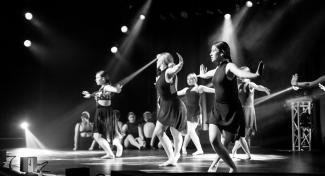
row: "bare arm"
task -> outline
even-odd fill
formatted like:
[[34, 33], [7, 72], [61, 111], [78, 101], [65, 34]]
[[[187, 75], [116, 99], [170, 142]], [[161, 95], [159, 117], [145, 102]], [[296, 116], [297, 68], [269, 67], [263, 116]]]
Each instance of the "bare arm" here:
[[209, 93], [215, 93], [215, 89], [213, 88], [208, 87], [201, 85], [198, 86], [199, 93], [204, 93], [202, 92]]
[[270, 93], [270, 89], [267, 88], [261, 85], [258, 85], [253, 82], [249, 82], [250, 87], [254, 88], [256, 90], [264, 92], [269, 95]]
[[168, 74], [168, 79], [175, 76], [182, 68], [184, 63], [183, 60], [182, 56], [178, 53], [176, 53], [179, 59], [179, 63], [176, 65], [172, 66], [172, 67], [167, 69], [166, 72], [167, 76]]
[[80, 125], [78, 122], [75, 126], [74, 135], [74, 146], [73, 150], [77, 150], [78, 148], [78, 140], [79, 134], [78, 136], [79, 131], [79, 127]]
[[124, 124], [122, 128], [122, 132], [121, 130], [122, 136], [124, 136], [126, 135], [127, 128], [127, 124]]
[[296, 87], [303, 88], [307, 88], [316, 86], [320, 83], [325, 82], [325, 75], [324, 75], [313, 81], [309, 82], [298, 82], [298, 74], [294, 74], [292, 77], [291, 81], [291, 85]]
[[228, 71], [232, 72], [234, 75], [238, 77], [243, 79], [247, 78], [250, 79], [258, 77], [260, 75], [257, 73], [251, 73], [251, 72], [240, 69], [233, 63], [228, 63], [226, 67], [226, 73], [228, 73]]
[[180, 96], [184, 96], [185, 95], [187, 90], [188, 90], [188, 87], [184, 87], [186, 88], [181, 89], [183, 90], [177, 91], [177, 95]]
[[138, 131], [140, 139], [144, 141], [144, 137], [142, 128], [140, 124], [138, 126]]
[[119, 84], [118, 85], [114, 87], [114, 86], [109, 85], [105, 85], [104, 90], [107, 91], [116, 93], [120, 93], [123, 86]]

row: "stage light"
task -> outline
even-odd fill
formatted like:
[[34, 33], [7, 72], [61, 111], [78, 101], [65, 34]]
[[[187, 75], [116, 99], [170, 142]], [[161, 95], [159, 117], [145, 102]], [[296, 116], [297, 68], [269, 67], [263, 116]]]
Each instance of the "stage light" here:
[[250, 1], [247, 1], [246, 4], [247, 7], [252, 7], [253, 5], [254, 4]]
[[117, 53], [118, 49], [118, 48], [114, 46], [114, 47], [111, 48], [111, 52], [113, 53]]
[[127, 26], [122, 26], [121, 29], [122, 32], [125, 33], [129, 30], [128, 29]]
[[26, 122], [22, 122], [20, 125], [21, 128], [25, 130], [28, 128], [29, 124]]
[[25, 18], [28, 20], [32, 20], [33, 16], [32, 13], [28, 12], [25, 13]]
[[224, 17], [227, 21], [228, 20], [231, 18], [231, 15], [229, 14], [225, 14]]
[[30, 40], [25, 40], [24, 43], [25, 48], [26, 47], [30, 47], [32, 43], [31, 42]]
[[144, 20], [146, 18], [144, 14], [143, 16], [141, 13], [140, 18], [142, 20]]

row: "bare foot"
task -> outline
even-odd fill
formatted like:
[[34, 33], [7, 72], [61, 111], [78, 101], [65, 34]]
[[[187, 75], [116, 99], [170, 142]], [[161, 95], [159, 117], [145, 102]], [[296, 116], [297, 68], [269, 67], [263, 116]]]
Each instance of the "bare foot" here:
[[102, 155], [101, 159], [114, 159], [116, 157], [114, 155], [110, 155], [108, 154], [103, 156]]
[[176, 166], [176, 163], [173, 162], [173, 160], [167, 160], [167, 161], [158, 165], [158, 166], [162, 167], [171, 166]]
[[194, 156], [199, 155], [203, 155], [205, 153], [202, 151], [197, 151], [191, 154]]

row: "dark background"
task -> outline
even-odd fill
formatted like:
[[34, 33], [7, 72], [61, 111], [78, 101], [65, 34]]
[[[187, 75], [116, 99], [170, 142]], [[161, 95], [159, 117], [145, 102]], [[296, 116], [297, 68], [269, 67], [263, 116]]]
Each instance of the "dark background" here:
[[[95, 85], [95, 73], [102, 69], [107, 69], [111, 75], [112, 82], [115, 83], [132, 73], [155, 58], [156, 54], [167, 51], [175, 55], [177, 51], [183, 56], [185, 64], [179, 75], [179, 88], [186, 86], [186, 75], [191, 72], [198, 73], [200, 63], [212, 68], [209, 55], [211, 42], [215, 41], [214, 34], [221, 27], [225, 13], [235, 14], [244, 6], [246, 1], [238, 0], [208, 0], [204, 1], [194, 0], [153, 0], [143, 25], [128, 53], [120, 58], [109, 52], [113, 45], [121, 46], [128, 34], [120, 33], [120, 27], [125, 24], [130, 28], [138, 12], [145, 3], [145, 0], [96, 1], [44, 1], [35, 0], [14, 2], [3, 6], [4, 18], [1, 26], [2, 30], [1, 83], [1, 109], [0, 138], [15, 138], [24, 136], [19, 124], [24, 120], [30, 122], [30, 130], [48, 148], [70, 148], [72, 144], [74, 124], [79, 120], [81, 111], [88, 110], [93, 116], [95, 104], [93, 100], [85, 100], [80, 93], [84, 90], [94, 91], [99, 88]], [[290, 87], [291, 74], [298, 73], [301, 81], [312, 81], [325, 73], [324, 51], [325, 11], [320, 1], [294, 0], [288, 1], [262, 0], [254, 1], [254, 6], [248, 10], [236, 35], [241, 58], [232, 58], [238, 66], [247, 65], [254, 71], [259, 60], [263, 60], [266, 66], [264, 77], [253, 81], [268, 87], [273, 93]], [[256, 106], [258, 132], [254, 140], [254, 145], [287, 149], [291, 148], [291, 112], [285, 101], [290, 98], [305, 95], [314, 95], [321, 92], [317, 89], [302, 91], [290, 91], [273, 98]], [[128, 111], [134, 111], [140, 119], [144, 110], [155, 111], [156, 93], [154, 85], [156, 71], [155, 63], [123, 87], [122, 93], [114, 96], [113, 106], [121, 111], [121, 119], [125, 122]], [[313, 141], [315, 148], [323, 147], [325, 133], [324, 126], [324, 96], [314, 100], [313, 115]], [[27, 10], [34, 14], [33, 22], [25, 20], [24, 14]], [[34, 43], [30, 48], [23, 47], [23, 41], [28, 38]], [[256, 98], [263, 97], [264, 93], [256, 92]], [[211, 105], [211, 94], [207, 102]]]

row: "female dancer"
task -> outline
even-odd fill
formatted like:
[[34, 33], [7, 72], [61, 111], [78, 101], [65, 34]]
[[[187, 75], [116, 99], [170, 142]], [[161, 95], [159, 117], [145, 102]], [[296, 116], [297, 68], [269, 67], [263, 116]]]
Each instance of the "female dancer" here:
[[[181, 69], [183, 65], [183, 60], [181, 56], [177, 53], [180, 62], [176, 65], [174, 63], [173, 58], [170, 53], [162, 53], [157, 55], [157, 67], [161, 72], [159, 78], [157, 79], [156, 86], [160, 99], [160, 107], [157, 116], [157, 122], [155, 128], [154, 133], [159, 139], [162, 144], [165, 151], [168, 157], [167, 161], [158, 166], [171, 166], [176, 164], [180, 156], [180, 152], [182, 144], [182, 140], [181, 131], [186, 132], [186, 108], [183, 102], [178, 98], [177, 93], [177, 74]], [[173, 137], [174, 145], [174, 152], [170, 139], [166, 136], [165, 130], [170, 126], [170, 130]]]
[[[221, 158], [230, 168], [230, 172], [236, 172], [237, 168], [228, 153], [226, 148], [232, 140], [240, 138], [240, 141], [247, 151], [249, 150], [245, 139], [245, 125], [244, 114], [238, 96], [238, 92], [236, 76], [243, 78], [254, 78], [258, 77], [262, 68], [263, 68], [262, 63], [259, 64], [258, 72], [253, 73], [241, 70], [232, 62], [230, 55], [230, 50], [229, 45], [225, 42], [218, 42], [212, 45], [210, 54], [211, 58], [211, 61], [217, 64], [216, 68], [205, 73], [204, 65], [201, 65], [200, 69], [200, 75], [197, 77], [204, 78], [212, 78], [212, 82], [215, 90], [215, 99], [211, 117], [209, 119], [209, 139], [214, 151], [218, 154], [216, 158], [212, 163], [208, 171], [210, 172], [215, 171], [215, 165]], [[221, 141], [221, 133], [223, 133], [224, 139], [224, 146]]]
[[131, 145], [136, 147], [140, 150], [145, 148], [145, 142], [141, 125], [137, 122], [136, 121], [136, 116], [133, 112], [129, 112], [128, 115], [128, 122], [122, 126], [122, 134], [125, 134], [124, 145], [125, 148], [127, 148]]
[[83, 150], [87, 149], [92, 151], [96, 142], [93, 138], [93, 123], [89, 121], [90, 117], [90, 116], [89, 112], [85, 111], [84, 110], [81, 114], [81, 122], [79, 122], [75, 125], [74, 142], [74, 146], [73, 150]]
[[[262, 85], [258, 85], [248, 79], [238, 78], [239, 83], [238, 88], [239, 98], [244, 111], [246, 128], [245, 132], [247, 141], [248, 141], [248, 146], [250, 146], [250, 137], [255, 135], [256, 130], [257, 132], [256, 117], [254, 105], [254, 94], [255, 90], [262, 91], [269, 95], [270, 94], [270, 90]], [[232, 150], [232, 154], [234, 158], [238, 150], [241, 146], [239, 140], [236, 140], [235, 144]], [[250, 72], [250, 69], [245, 66], [240, 68], [240, 69], [245, 71]], [[247, 159], [251, 159], [250, 153], [247, 153], [248, 157]]]
[[105, 156], [101, 157], [102, 159], [115, 158], [115, 156], [111, 149], [109, 144], [107, 140], [113, 141], [113, 145], [116, 145], [117, 148], [116, 157], [120, 157], [122, 154], [123, 148], [120, 142], [121, 135], [118, 130], [117, 120], [114, 115], [113, 110], [111, 106], [111, 101], [112, 93], [121, 93], [122, 85], [112, 86], [109, 79], [108, 72], [104, 71], [99, 71], [96, 75], [96, 84], [102, 87], [99, 90], [93, 94], [91, 94], [87, 91], [82, 92], [85, 98], [95, 97], [96, 103], [96, 112], [94, 120], [94, 138], [97, 142], [104, 150], [107, 154]]
[[197, 151], [192, 154], [193, 156], [203, 154], [203, 152], [199, 138], [196, 132], [196, 127], [198, 126], [200, 117], [201, 117], [199, 102], [200, 98], [199, 91], [197, 83], [197, 79], [196, 74], [192, 73], [190, 73], [187, 77], [187, 83], [190, 87], [186, 87], [179, 91], [177, 93], [178, 96], [183, 96], [185, 95], [187, 101], [185, 103], [187, 111], [187, 133], [185, 136], [182, 148], [182, 152], [183, 154], [187, 154], [187, 152], [186, 148], [191, 138], [197, 150]]

